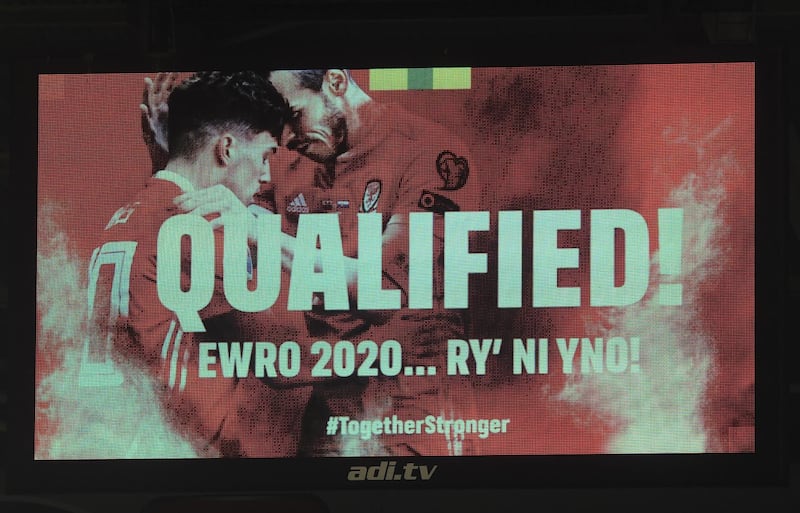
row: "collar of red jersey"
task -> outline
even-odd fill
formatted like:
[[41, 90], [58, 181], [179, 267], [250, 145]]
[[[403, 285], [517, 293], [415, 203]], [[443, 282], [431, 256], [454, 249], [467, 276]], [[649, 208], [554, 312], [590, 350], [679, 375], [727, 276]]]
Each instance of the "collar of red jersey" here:
[[190, 181], [184, 177], [178, 174], [171, 171], [165, 170], [160, 170], [154, 174], [154, 178], [160, 179], [172, 182], [176, 185], [185, 193], [194, 191], [195, 189], [194, 185]]

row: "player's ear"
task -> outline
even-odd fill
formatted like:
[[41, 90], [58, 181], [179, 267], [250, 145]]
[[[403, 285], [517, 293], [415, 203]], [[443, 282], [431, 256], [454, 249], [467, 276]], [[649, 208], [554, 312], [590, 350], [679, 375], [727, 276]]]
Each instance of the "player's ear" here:
[[224, 133], [217, 138], [214, 144], [213, 149], [215, 159], [218, 165], [223, 166], [223, 167], [229, 165], [233, 156], [235, 149], [234, 147], [235, 139], [230, 133]]
[[348, 75], [343, 69], [330, 69], [326, 71], [324, 78], [323, 86], [327, 88], [334, 96], [343, 96], [345, 93], [349, 84]]

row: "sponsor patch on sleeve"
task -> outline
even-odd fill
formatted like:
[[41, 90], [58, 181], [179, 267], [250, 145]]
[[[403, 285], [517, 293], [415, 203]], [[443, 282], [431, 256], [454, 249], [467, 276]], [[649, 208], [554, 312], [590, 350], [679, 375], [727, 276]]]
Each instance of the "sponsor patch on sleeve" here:
[[446, 197], [427, 190], [423, 190], [417, 205], [422, 209], [440, 214], [450, 211], [459, 211], [460, 209], [458, 205], [450, 199]]

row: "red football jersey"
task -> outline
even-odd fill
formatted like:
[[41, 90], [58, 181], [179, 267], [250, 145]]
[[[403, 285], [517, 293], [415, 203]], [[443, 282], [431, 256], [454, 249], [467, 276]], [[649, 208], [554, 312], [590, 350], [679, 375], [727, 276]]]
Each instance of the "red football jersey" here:
[[[463, 310], [445, 309], [443, 305], [443, 217], [447, 212], [476, 210], [480, 205], [480, 190], [464, 143], [442, 126], [414, 115], [397, 106], [371, 102], [360, 112], [362, 125], [354, 132], [348, 133], [349, 150], [327, 165], [296, 156], [277, 177], [276, 208], [284, 219], [284, 229], [291, 234], [295, 234], [300, 216], [307, 213], [334, 213], [338, 215], [344, 255], [358, 257], [358, 214], [372, 212], [381, 215], [384, 229], [392, 222], [408, 223], [407, 213], [430, 212], [434, 214], [433, 259], [433, 307], [429, 309], [408, 309], [408, 239], [404, 237], [383, 245], [383, 288], [401, 290], [401, 309], [392, 311], [358, 310], [354, 301], [349, 311], [326, 311], [321, 300], [305, 315], [311, 336], [329, 340], [398, 340], [403, 348], [403, 366], [437, 366], [439, 374], [421, 377], [401, 375], [390, 379], [371, 378], [362, 400], [356, 398], [348, 405], [338, 398], [327, 402], [334, 413], [375, 417], [386, 414], [396, 414], [409, 419], [423, 418], [427, 415], [448, 415], [461, 409], [460, 401], [445, 389], [445, 352], [447, 339], [464, 337]], [[394, 437], [384, 440], [386, 451], [395, 454], [446, 454], [463, 453], [461, 448], [454, 449], [454, 440], [441, 436], [422, 435], [415, 437]], [[341, 412], [337, 405], [345, 404]]]
[[[181, 213], [173, 203], [173, 199], [184, 191], [178, 184], [189, 187], [180, 177], [162, 172], [153, 177], [132, 202], [117, 211], [107, 225], [90, 264], [90, 299], [98, 324], [106, 324], [114, 333], [114, 347], [123, 358], [141, 364], [156, 379], [167, 415], [180, 433], [194, 443], [199, 453], [209, 455], [266, 457], [293, 455], [296, 451], [300, 415], [310, 392], [301, 388], [278, 391], [271, 388], [255, 377], [225, 378], [217, 367], [217, 378], [200, 377], [198, 342], [203, 341], [225, 342], [259, 339], [247, 338], [246, 331], [257, 336], [261, 320], [234, 311], [225, 298], [222, 284], [223, 230], [215, 230], [215, 286], [211, 301], [199, 314], [207, 329], [206, 333], [185, 333], [175, 314], [163, 305], [158, 296], [156, 274], [158, 233], [163, 223], [170, 217]], [[189, 287], [188, 265], [183, 265], [181, 279], [182, 287]], [[182, 248], [183, 264], [191, 264], [188, 244]]]
[[[373, 212], [381, 215], [384, 227], [391, 222], [408, 222], [406, 214], [413, 212], [431, 212], [435, 214], [434, 231], [434, 277], [442, 278], [441, 259], [443, 231], [442, 215], [449, 211], [470, 211], [478, 208], [480, 192], [465, 145], [449, 131], [440, 125], [418, 117], [397, 106], [372, 102], [362, 111], [362, 125], [357, 131], [358, 139], [348, 139], [353, 147], [330, 164], [321, 164], [300, 156], [294, 158], [280, 176], [275, 197], [277, 212], [284, 217], [286, 232], [295, 234], [299, 216], [305, 213], [337, 213], [341, 231], [344, 255], [356, 258], [358, 249], [358, 213]], [[322, 308], [315, 308], [310, 317], [314, 319], [312, 329], [319, 337], [334, 332], [346, 338], [362, 333], [374, 321], [361, 318], [354, 310], [348, 313], [327, 312]], [[383, 248], [384, 287], [401, 289], [403, 306], [407, 306], [408, 240], [398, 240]], [[443, 292], [441, 282], [434, 282], [434, 303], [441, 303]]]

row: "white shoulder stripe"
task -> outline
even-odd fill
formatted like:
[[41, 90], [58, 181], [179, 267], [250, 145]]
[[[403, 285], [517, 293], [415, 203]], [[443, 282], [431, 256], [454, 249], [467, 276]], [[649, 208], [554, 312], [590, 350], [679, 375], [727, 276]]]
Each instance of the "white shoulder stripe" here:
[[184, 349], [183, 361], [181, 369], [180, 383], [179, 387], [179, 391], [183, 391], [186, 385], [187, 369], [189, 358], [189, 348]]
[[176, 379], [177, 369], [177, 365], [180, 347], [181, 340], [183, 332], [179, 327], [177, 332], [171, 358], [170, 365], [169, 384], [170, 388], [174, 388]]
[[171, 339], [172, 339], [173, 333], [176, 326], [175, 320], [171, 321], [169, 329], [163, 343], [161, 356], [164, 360], [166, 359]]

